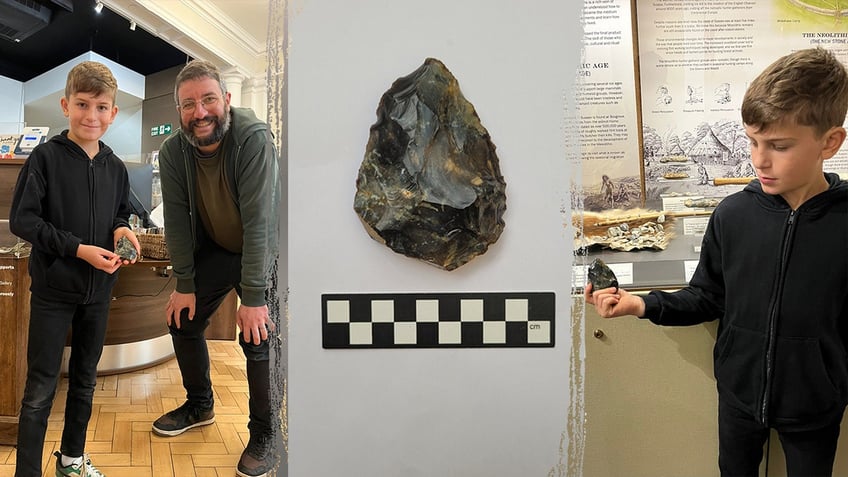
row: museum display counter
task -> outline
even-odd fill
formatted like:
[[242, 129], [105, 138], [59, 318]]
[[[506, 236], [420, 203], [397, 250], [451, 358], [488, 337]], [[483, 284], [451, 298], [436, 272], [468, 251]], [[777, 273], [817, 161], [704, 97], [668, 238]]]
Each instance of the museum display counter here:
[[[165, 361], [173, 356], [173, 348], [166, 323], [165, 314], [166, 304], [177, 280], [173, 278], [167, 261], [153, 261], [143, 260], [132, 265], [120, 267], [118, 280], [113, 290], [112, 299], [103, 352], [98, 365], [98, 374], [103, 375], [129, 371], [146, 367]], [[62, 362], [62, 373], [67, 372], [68, 362], [70, 355], [70, 346], [66, 346]]]
[[[165, 312], [168, 299], [176, 284], [171, 271], [169, 261], [144, 259], [136, 263], [121, 268], [119, 277], [112, 294], [112, 301], [103, 352], [98, 367], [98, 376], [126, 372], [151, 366], [171, 358], [174, 354], [172, 343], [167, 327]], [[237, 306], [237, 295], [231, 291], [213, 317], [205, 334], [208, 339], [234, 340], [236, 335], [235, 313]], [[62, 373], [66, 372], [70, 355], [70, 346], [65, 349], [62, 364]]]

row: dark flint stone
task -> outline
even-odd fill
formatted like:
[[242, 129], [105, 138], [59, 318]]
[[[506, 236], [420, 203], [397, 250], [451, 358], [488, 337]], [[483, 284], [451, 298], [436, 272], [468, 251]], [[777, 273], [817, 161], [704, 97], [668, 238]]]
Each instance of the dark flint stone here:
[[137, 251], [131, 241], [124, 236], [119, 239], [115, 253], [119, 255], [122, 259], [130, 261], [136, 259], [138, 255]]
[[619, 284], [613, 271], [599, 258], [595, 258], [588, 269], [588, 279], [591, 284], [594, 291], [612, 287], [618, 288]]
[[358, 173], [354, 207], [370, 236], [398, 253], [425, 261], [443, 269], [452, 270], [487, 251], [488, 247], [497, 241], [504, 227], [502, 217], [506, 209], [505, 181], [501, 175], [495, 149], [473, 106], [461, 93], [456, 79], [439, 60], [428, 58], [422, 66], [408, 76], [397, 79], [381, 99], [377, 111], [378, 121], [371, 126], [366, 152]]

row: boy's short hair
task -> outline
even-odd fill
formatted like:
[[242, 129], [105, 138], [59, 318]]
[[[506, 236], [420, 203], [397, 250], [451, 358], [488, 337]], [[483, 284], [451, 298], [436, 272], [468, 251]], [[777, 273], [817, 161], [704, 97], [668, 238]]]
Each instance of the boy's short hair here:
[[845, 67], [831, 51], [819, 47], [800, 50], [779, 58], [756, 77], [746, 91], [741, 108], [742, 119], [743, 123], [763, 131], [774, 125], [790, 121], [794, 124], [813, 127], [817, 135], [821, 136], [831, 128], [843, 126], [848, 108], [848, 74]]
[[98, 96], [104, 94], [111, 96], [114, 105], [118, 88], [116, 80], [111, 71], [102, 63], [91, 61], [84, 61], [73, 67], [68, 74], [65, 89], [65, 98], [69, 99], [72, 94], [81, 93], [88, 93]]
[[219, 69], [211, 62], [203, 60], [196, 59], [189, 62], [178, 74], [175, 83], [174, 95], [175, 103], [179, 104], [178, 90], [182, 83], [189, 80], [196, 80], [206, 78], [210, 78], [218, 82], [220, 86], [222, 95], [227, 94], [226, 86], [221, 76]]

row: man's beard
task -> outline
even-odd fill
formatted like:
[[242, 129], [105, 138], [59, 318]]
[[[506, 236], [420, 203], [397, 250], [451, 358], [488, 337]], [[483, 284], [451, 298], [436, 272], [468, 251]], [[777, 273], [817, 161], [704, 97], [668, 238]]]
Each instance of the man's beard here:
[[[201, 147], [213, 145], [221, 141], [229, 129], [231, 124], [231, 120], [229, 112], [229, 108], [226, 108], [223, 117], [209, 115], [201, 119], [192, 119], [186, 124], [182, 124], [182, 129], [189, 143], [195, 147]], [[197, 137], [194, 133], [194, 127], [198, 121], [212, 121], [215, 125], [211, 134], [205, 137]]]

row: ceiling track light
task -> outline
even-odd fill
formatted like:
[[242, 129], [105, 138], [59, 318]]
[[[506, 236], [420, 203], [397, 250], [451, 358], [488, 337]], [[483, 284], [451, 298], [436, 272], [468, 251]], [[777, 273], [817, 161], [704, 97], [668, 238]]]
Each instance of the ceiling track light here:
[[97, 1], [94, 7], [95, 12], [99, 14], [102, 10], [104, 6], [103, 2]]
[[136, 29], [137, 24], [136, 23], [134, 20], [131, 20], [129, 26], [129, 28], [131, 31], [135, 31]]

